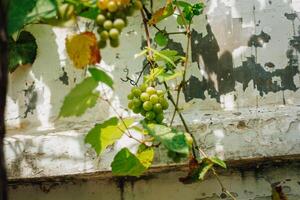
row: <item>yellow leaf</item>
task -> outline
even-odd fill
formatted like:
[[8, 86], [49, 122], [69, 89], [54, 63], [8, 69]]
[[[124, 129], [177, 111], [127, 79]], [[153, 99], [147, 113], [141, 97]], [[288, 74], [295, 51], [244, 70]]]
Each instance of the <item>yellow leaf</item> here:
[[100, 51], [97, 44], [97, 40], [95, 34], [91, 32], [83, 32], [83, 33], [72, 35], [67, 37], [66, 40], [66, 48], [67, 52], [75, 67], [79, 69], [82, 69], [89, 65], [92, 65], [100, 62], [101, 58]]
[[168, 0], [166, 6], [159, 9], [155, 12], [154, 13], [148, 23], [150, 24], [148, 25], [152, 25], [156, 24], [162, 20], [170, 16], [174, 13], [175, 9], [175, 8], [172, 3], [173, 2]]

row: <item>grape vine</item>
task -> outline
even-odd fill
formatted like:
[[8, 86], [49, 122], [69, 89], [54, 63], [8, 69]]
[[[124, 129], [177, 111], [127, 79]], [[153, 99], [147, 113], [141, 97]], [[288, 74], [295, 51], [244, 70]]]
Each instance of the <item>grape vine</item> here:
[[[168, 151], [167, 155], [175, 162], [188, 160], [189, 172], [187, 176], [179, 179], [184, 183], [189, 183], [203, 180], [209, 171], [215, 176], [222, 189], [221, 196], [236, 199], [226, 188], [220, 179], [216, 167], [226, 168], [225, 162], [217, 157], [209, 157], [198, 144], [197, 140], [191, 131], [180, 108], [180, 96], [186, 83], [187, 71], [190, 63], [191, 29], [195, 17], [201, 15], [205, 7], [203, 2], [192, 4], [187, 1], [166, 0], [165, 5], [153, 12], [153, 0], [87, 0], [83, 1], [69, 0], [54, 1], [50, 0], [52, 7], [47, 15], [37, 14], [25, 20], [23, 24], [11, 28], [11, 34], [21, 30], [26, 24], [40, 23], [58, 26], [65, 26], [70, 23], [76, 26], [78, 18], [87, 18], [97, 30], [93, 32], [88, 30], [69, 36], [66, 40], [66, 47], [69, 57], [78, 69], [87, 69], [89, 75], [72, 89], [65, 98], [59, 114], [60, 117], [80, 116], [96, 105], [98, 101], [104, 101], [114, 110], [115, 116], [95, 125], [87, 134], [85, 138], [85, 143], [90, 144], [98, 155], [125, 135], [139, 143], [138, 152], [132, 152], [127, 148], [121, 149], [116, 155], [111, 165], [112, 173], [117, 176], [140, 176], [151, 167], [155, 154], [155, 148], [163, 147]], [[128, 108], [143, 120], [139, 121], [135, 118], [124, 118], [112, 104], [103, 90], [101, 93], [95, 89], [102, 83], [114, 90], [113, 79], [103, 70], [98, 66], [94, 66], [101, 61], [100, 49], [106, 48], [108, 43], [115, 48], [120, 45], [120, 35], [130, 21], [130, 16], [139, 11], [141, 15], [141, 20], [144, 26], [146, 41], [146, 46], [138, 56], [144, 56], [146, 63], [136, 83], [127, 74], [125, 79], [133, 84], [131, 91], [128, 95]], [[185, 56], [180, 56], [178, 51], [166, 48], [171, 36], [176, 34], [186, 35], [186, 41]], [[158, 23], [174, 15], [178, 24], [185, 31], [169, 32], [166, 28], [161, 29]], [[177, 114], [183, 126], [183, 130], [173, 127], [173, 123]], [[171, 119], [166, 119], [164, 114], [171, 106], [173, 110]], [[169, 85], [175, 78], [181, 81], [176, 87], [176, 91]], [[141, 76], [147, 66], [150, 70], [149, 74]], [[142, 139], [135, 137], [133, 131], [142, 134]], [[157, 31], [153, 37], [150, 33], [151, 28]], [[155, 47], [164, 47], [163, 51]]]

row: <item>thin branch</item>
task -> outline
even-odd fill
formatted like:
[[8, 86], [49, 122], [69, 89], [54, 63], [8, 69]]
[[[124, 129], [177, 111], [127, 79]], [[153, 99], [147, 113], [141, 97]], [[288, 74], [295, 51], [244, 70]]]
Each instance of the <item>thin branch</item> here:
[[0, 112], [0, 199], [3, 200], [7, 200], [8, 198], [8, 185], [6, 169], [4, 149], [5, 127], [5, 113], [6, 99], [8, 79], [8, 45], [7, 22], [7, 9], [8, 3], [4, 0], [0, 0], [0, 57]]

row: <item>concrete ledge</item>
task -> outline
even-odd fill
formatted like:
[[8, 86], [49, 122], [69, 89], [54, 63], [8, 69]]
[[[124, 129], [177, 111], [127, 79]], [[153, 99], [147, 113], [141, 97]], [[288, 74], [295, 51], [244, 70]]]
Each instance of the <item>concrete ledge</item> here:
[[[269, 160], [297, 158], [300, 153], [300, 107], [296, 106], [282, 107], [274, 107], [254, 109], [247, 109], [229, 112], [219, 111], [198, 111], [191, 112], [187, 111], [185, 115], [190, 126], [200, 145], [207, 151], [209, 155], [217, 155], [222, 157], [230, 163], [243, 163], [247, 162], [254, 163], [261, 160]], [[109, 177], [110, 164], [117, 151], [125, 146], [129, 146], [133, 151], [137, 145], [130, 139], [125, 137], [108, 149], [98, 158], [92, 150], [84, 144], [84, 134], [94, 125], [85, 123], [80, 128], [80, 124], [74, 129], [56, 131], [54, 130], [41, 134], [34, 132], [30, 135], [13, 135], [5, 139], [5, 150], [9, 176], [10, 180], [22, 180], [34, 178], [38, 178], [74, 176], [88, 174], [96, 175], [102, 173]], [[160, 148], [156, 152], [154, 167], [152, 170], [156, 170], [160, 171], [173, 165], [172, 161], [167, 157], [164, 149]]]

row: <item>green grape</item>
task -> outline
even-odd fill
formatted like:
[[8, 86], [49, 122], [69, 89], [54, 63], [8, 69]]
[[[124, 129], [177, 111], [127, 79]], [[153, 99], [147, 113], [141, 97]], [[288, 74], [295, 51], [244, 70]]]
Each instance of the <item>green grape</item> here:
[[99, 25], [103, 25], [106, 19], [106, 18], [103, 14], [99, 14], [96, 19], [96, 23]]
[[109, 1], [108, 5], [107, 3], [107, 8], [109, 12], [114, 12], [118, 10], [118, 4], [117, 6], [116, 2], [113, 1]]
[[105, 30], [101, 32], [100, 35], [101, 40], [107, 40], [109, 38], [109, 34], [108, 31]]
[[117, 18], [119, 19], [116, 19], [113, 23], [113, 27], [119, 30], [120, 31], [125, 27], [125, 23], [123, 19]]
[[160, 103], [156, 103], [153, 107], [154, 112], [157, 113], [162, 113], [163, 112], [162, 105]]
[[127, 10], [126, 8], [126, 12], [125, 10], [127, 16], [132, 16], [134, 14], [135, 10], [135, 8], [131, 6], [131, 8], [130, 6]]
[[114, 28], [112, 28], [109, 32], [109, 36], [111, 39], [115, 39], [115, 40], [119, 38], [119, 33], [118, 29]]
[[159, 97], [155, 94], [154, 94], [150, 96], [150, 102], [153, 104], [155, 104], [159, 102]]
[[161, 124], [164, 119], [164, 117], [163, 113], [161, 113], [155, 116], [157, 117], [155, 118], [156, 122], [160, 124], [160, 122]]
[[157, 93], [156, 92], [155, 88], [151, 87], [147, 87], [146, 92], [150, 95]]
[[142, 110], [142, 108], [140, 107], [133, 107], [133, 109], [132, 109], [135, 114], [139, 114]]
[[134, 2], [134, 8], [137, 10], [139, 10], [143, 8], [143, 5], [141, 1], [138, 0]]
[[107, 45], [107, 44], [106, 40], [100, 40], [98, 43], [98, 47], [102, 49], [106, 47]]
[[134, 98], [134, 94], [130, 93], [131, 94], [128, 94], [127, 98], [128, 100], [132, 100]]
[[149, 111], [148, 113], [147, 111], [145, 118], [149, 120], [151, 120], [155, 119], [156, 115], [153, 111]]
[[159, 102], [161, 103], [163, 110], [164, 110], [168, 109], [169, 105], [168, 101], [164, 98], [160, 98]]
[[103, 25], [104, 29], [108, 30], [112, 29], [113, 25], [112, 21], [110, 20], [106, 20]]
[[139, 98], [141, 94], [141, 90], [137, 87], [133, 87], [131, 90], [132, 94], [136, 97]]
[[110, 46], [114, 48], [117, 48], [118, 47], [120, 43], [119, 39], [110, 39]]
[[156, 92], [159, 97], [164, 96], [164, 92], [161, 90], [157, 90]]
[[141, 102], [142, 100], [144, 102], [149, 101], [150, 97], [148, 93], [144, 92], [140, 95]]
[[141, 114], [141, 115], [145, 117], [147, 113], [148, 112], [142, 109]]
[[131, 109], [135, 106], [134, 105], [133, 101], [130, 101], [128, 104], [128, 108]]
[[147, 101], [143, 103], [143, 109], [147, 111], [148, 111], [152, 110], [153, 106], [151, 102], [149, 101]]
[[145, 92], [148, 86], [145, 82], [144, 84], [141, 85], [140, 88], [142, 92]]
[[135, 107], [140, 107], [142, 105], [142, 101], [141, 103], [140, 99], [135, 98], [134, 100], [133, 98], [133, 103]]

